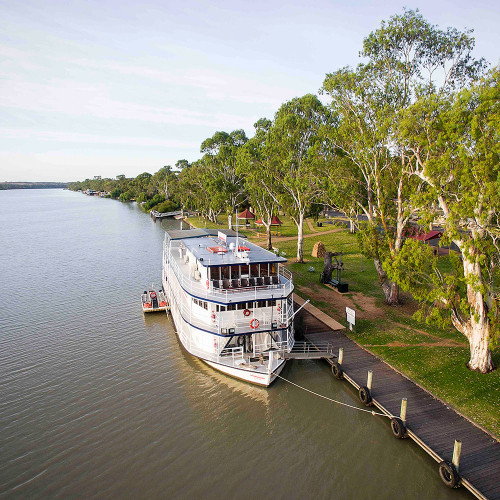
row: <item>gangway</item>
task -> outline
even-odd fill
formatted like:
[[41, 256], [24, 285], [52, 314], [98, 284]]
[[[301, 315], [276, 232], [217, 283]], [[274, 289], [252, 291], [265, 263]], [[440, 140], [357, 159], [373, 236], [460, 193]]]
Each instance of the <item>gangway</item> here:
[[301, 342], [296, 341], [291, 351], [289, 352], [284, 352], [280, 354], [284, 359], [330, 359], [336, 357], [333, 353], [333, 347], [328, 343], [324, 344], [313, 344], [307, 341]]

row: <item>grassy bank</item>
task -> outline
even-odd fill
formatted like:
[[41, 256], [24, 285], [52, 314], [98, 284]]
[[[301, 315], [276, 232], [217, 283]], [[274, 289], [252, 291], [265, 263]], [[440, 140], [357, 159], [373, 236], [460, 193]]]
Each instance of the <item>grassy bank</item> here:
[[[500, 369], [485, 375], [469, 371], [465, 365], [469, 358], [469, 350], [467, 340], [453, 328], [442, 329], [417, 322], [412, 317], [418, 305], [409, 297], [403, 296], [404, 305], [397, 307], [386, 307], [373, 262], [363, 257], [358, 249], [356, 237], [340, 227], [334, 233], [335, 226], [326, 223], [323, 228], [305, 226], [304, 250], [305, 264], [294, 263], [296, 252], [296, 239], [288, 239], [297, 235], [293, 221], [280, 217], [284, 223], [281, 231], [281, 238], [273, 238], [273, 246], [289, 259], [288, 266], [293, 273], [297, 292], [333, 318], [345, 324], [345, 306], [356, 308], [357, 320], [356, 331], [348, 334], [355, 340], [471, 419], [500, 437]], [[328, 251], [343, 252], [344, 272], [342, 278], [349, 283], [349, 293], [341, 294], [319, 283], [319, 274], [323, 268], [323, 259], [311, 257], [313, 246], [320, 239]], [[263, 244], [263, 238], [257, 238], [254, 229], [241, 229], [252, 241]], [[206, 227], [202, 218], [189, 218], [196, 227]], [[493, 351], [495, 365], [500, 366], [500, 347]], [[226, 226], [207, 223], [207, 227], [221, 228]], [[443, 267], [447, 266], [446, 257], [441, 257]]]

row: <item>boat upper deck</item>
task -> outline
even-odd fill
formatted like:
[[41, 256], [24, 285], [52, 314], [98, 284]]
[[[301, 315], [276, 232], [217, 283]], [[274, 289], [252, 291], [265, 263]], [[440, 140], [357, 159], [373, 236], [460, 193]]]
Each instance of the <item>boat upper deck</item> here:
[[[243, 236], [237, 236], [235, 232], [231, 230], [218, 231], [214, 230], [195, 229], [193, 230], [178, 230], [166, 231], [167, 237], [171, 240], [175, 240], [179, 242], [177, 246], [182, 245], [191, 252], [198, 262], [205, 267], [215, 267], [231, 265], [266, 263], [285, 263], [286, 259], [260, 247], [250, 242]], [[223, 234], [226, 241], [220, 239], [217, 234]], [[172, 243], [172, 247], [176, 247], [176, 243]]]
[[232, 231], [226, 231], [222, 240], [212, 230], [188, 230], [186, 231], [167, 231], [164, 249], [169, 253], [169, 263], [183, 289], [188, 293], [199, 298], [205, 298], [211, 301], [225, 303], [263, 300], [288, 296], [293, 290], [292, 275], [282, 264], [287, 260], [239, 237]]

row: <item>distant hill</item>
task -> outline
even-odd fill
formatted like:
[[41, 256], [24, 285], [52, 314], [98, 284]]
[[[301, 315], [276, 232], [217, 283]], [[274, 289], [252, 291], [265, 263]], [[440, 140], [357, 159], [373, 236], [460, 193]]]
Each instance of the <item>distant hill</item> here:
[[60, 188], [66, 188], [68, 185], [68, 183], [58, 182], [0, 182], [0, 190], [15, 189], [37, 189]]

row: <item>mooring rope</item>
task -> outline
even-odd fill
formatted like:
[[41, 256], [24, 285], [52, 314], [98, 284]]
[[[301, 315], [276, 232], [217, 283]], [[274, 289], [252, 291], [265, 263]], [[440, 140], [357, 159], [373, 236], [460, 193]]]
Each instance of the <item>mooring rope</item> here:
[[277, 374], [274, 374], [279, 378], [298, 388], [310, 393], [314, 395], [327, 400], [334, 403], [354, 409], [363, 412], [370, 413], [375, 416], [376, 415], [385, 417], [392, 418], [391, 416], [386, 414], [358, 407], [339, 401], [320, 394], [313, 391], [297, 384]]

